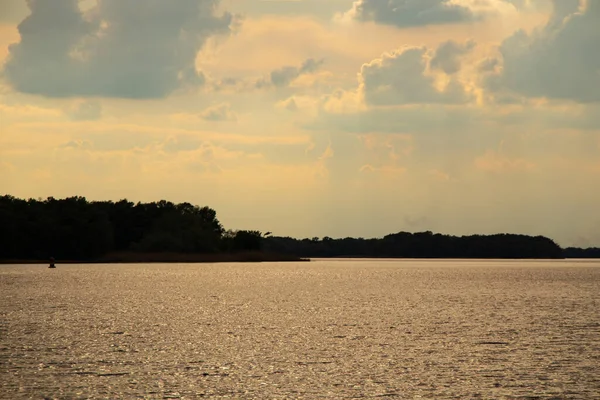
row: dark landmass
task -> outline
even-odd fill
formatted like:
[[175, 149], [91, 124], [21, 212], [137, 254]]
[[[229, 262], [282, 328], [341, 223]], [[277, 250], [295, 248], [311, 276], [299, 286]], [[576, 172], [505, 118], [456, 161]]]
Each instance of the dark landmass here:
[[6, 195], [0, 197], [0, 263], [33, 263], [46, 262], [53, 256], [56, 263], [157, 262], [251, 262], [274, 261], [306, 261], [290, 253], [280, 253], [263, 250], [264, 235], [259, 231], [237, 230], [225, 230], [216, 217], [216, 212], [208, 207], [199, 207], [186, 203], [176, 204], [165, 201], [135, 204], [126, 200], [116, 201], [88, 201], [82, 197], [74, 197], [63, 199], [25, 200]]
[[25, 200], [6, 195], [0, 197], [0, 263], [46, 262], [53, 256], [57, 263], [156, 262], [221, 262], [298, 261], [316, 257], [423, 258], [528, 258], [551, 259], [570, 257], [600, 257], [598, 249], [561, 248], [547, 237], [508, 234], [463, 236], [459, 237], [426, 232], [414, 233], [401, 232], [374, 239], [352, 238], [335, 239], [329, 238], [296, 239], [287, 237], [271, 237], [269, 233], [250, 230], [226, 230], [218, 220], [213, 209], [185, 203], [176, 204], [164, 200], [148, 203], [134, 203], [126, 200], [114, 201], [89, 201], [82, 197], [72, 197], [63, 199]]
[[299, 240], [287, 237], [272, 237], [265, 239], [264, 248], [269, 251], [297, 254], [304, 257], [323, 258], [333, 257], [338, 258], [348, 257], [377, 258], [471, 258], [494, 259], [557, 259], [564, 258], [563, 250], [552, 240], [542, 236], [532, 236], [508, 234], [463, 236], [459, 237], [426, 232], [414, 233], [400, 232], [395, 234], [391, 234], [379, 239], [368, 239], [356, 238], [334, 239], [326, 237], [322, 239], [315, 238]]
[[564, 249], [563, 253], [566, 259], [567, 258], [600, 258], [600, 248], [581, 248], [569, 247]]

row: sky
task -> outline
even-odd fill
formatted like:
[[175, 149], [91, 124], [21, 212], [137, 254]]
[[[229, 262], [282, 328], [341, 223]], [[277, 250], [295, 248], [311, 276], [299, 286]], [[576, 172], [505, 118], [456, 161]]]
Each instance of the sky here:
[[0, 193], [26, 198], [84, 196], [89, 200], [173, 201], [212, 206], [226, 229], [258, 229], [292, 237], [379, 237], [399, 231], [430, 231], [456, 235], [510, 233], [548, 236], [563, 246], [600, 246], [600, 0], [171, 0], [0, 0]]

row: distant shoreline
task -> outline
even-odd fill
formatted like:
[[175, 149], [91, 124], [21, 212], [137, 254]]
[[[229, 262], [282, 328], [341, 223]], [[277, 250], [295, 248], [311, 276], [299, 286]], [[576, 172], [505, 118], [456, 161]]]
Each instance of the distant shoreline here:
[[[111, 253], [95, 259], [81, 260], [55, 259], [54, 264], [92, 264], [115, 263], [212, 263], [245, 262], [251, 263], [262, 262], [309, 262], [310, 258], [302, 258], [287, 254], [264, 252], [217, 253], [211, 254], [161, 253], [145, 253], [121, 252], [119, 253]], [[49, 264], [49, 259], [1, 259], [0, 264]]]
[[208, 206], [202, 207], [188, 203], [177, 204], [164, 200], [147, 203], [133, 203], [125, 199], [117, 201], [88, 201], [85, 197], [75, 196], [63, 199], [48, 198], [44, 200], [20, 199], [10, 195], [0, 196], [0, 225], [2, 229], [2, 245], [0, 249], [0, 264], [15, 263], [19, 264], [46, 263], [54, 256], [57, 263], [178, 263], [263, 262], [309, 261], [305, 258], [333, 258], [494, 259], [539, 259], [600, 258], [600, 248], [563, 248], [548, 237], [506, 233], [476, 234], [458, 236], [431, 232], [398, 232], [375, 238], [329, 237], [297, 238], [277, 236], [270, 232], [225, 229], [216, 217], [216, 211]]
[[[529, 258], [507, 257], [503, 258], [483, 257], [451, 257], [447, 258], [435, 257], [390, 257], [356, 256], [317, 257], [311, 258], [298, 257], [287, 254], [252, 252], [233, 254], [189, 254], [167, 253], [117, 253], [91, 260], [75, 260], [59, 259], [54, 261], [55, 264], [138, 264], [165, 263], [253, 263], [276, 262], [308, 262], [318, 260], [362, 260], [366, 259], [375, 260], [411, 260], [415, 261], [424, 260], [442, 260], [471, 261], [494, 260], [521, 260], [525, 261], [548, 260], [587, 260], [599, 258], [582, 258], [574, 257], [552, 258]], [[49, 264], [49, 260], [39, 259], [0, 259], [0, 265], [22, 265]]]

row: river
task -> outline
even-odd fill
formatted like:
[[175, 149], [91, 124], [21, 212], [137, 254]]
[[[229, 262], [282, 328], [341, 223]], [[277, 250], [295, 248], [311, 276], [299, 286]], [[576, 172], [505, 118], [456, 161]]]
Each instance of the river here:
[[505, 261], [461, 260], [318, 260], [308, 263], [215, 264], [122, 264], [58, 265], [55, 270], [43, 265], [0, 265], [0, 399], [158, 398], [162, 399], [231, 398], [247, 399], [384, 398], [466, 398], [591, 399], [600, 397], [600, 260]]

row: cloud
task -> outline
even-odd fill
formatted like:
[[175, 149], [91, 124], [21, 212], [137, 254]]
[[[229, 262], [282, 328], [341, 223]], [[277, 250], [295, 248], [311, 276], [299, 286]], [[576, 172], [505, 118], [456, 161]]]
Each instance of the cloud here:
[[162, 143], [161, 148], [164, 152], [169, 153], [174, 153], [191, 151], [196, 150], [205, 142], [201, 138], [189, 136], [179, 135], [173, 135], [169, 137]]
[[237, 121], [237, 116], [231, 109], [230, 104], [226, 103], [222, 103], [217, 105], [209, 107], [203, 111], [200, 115], [201, 118], [208, 121]]
[[354, 2], [352, 8], [344, 15], [348, 18], [363, 22], [371, 22], [403, 28], [419, 26], [449, 24], [477, 21], [489, 15], [507, 10], [514, 9], [513, 5], [502, 0], [375, 0], [359, 0]]
[[210, 80], [210, 85], [214, 91], [238, 91], [246, 89], [249, 85], [242, 79], [234, 77], [226, 77], [219, 79], [214, 79]]
[[490, 72], [495, 71], [499, 64], [499, 60], [496, 58], [491, 57], [487, 57], [487, 58], [480, 60], [477, 65], [477, 70], [480, 72]]
[[463, 44], [450, 40], [439, 45], [433, 57], [430, 62], [430, 67], [433, 69], [438, 69], [443, 71], [447, 74], [453, 74], [459, 71], [461, 67], [461, 62], [460, 58], [471, 51], [476, 45], [475, 41], [469, 40]]
[[102, 107], [99, 101], [92, 100], [87, 100], [83, 101], [79, 101], [75, 103], [68, 109], [66, 111], [67, 116], [71, 119], [77, 121], [96, 120], [101, 118], [102, 114]]
[[319, 67], [323, 64], [324, 60], [316, 60], [313, 58], [309, 58], [303, 62], [301, 66], [298, 67], [294, 66], [286, 66], [272, 71], [270, 74], [268, 79], [261, 79], [256, 82], [256, 87], [260, 88], [269, 86], [282, 87], [286, 87], [294, 80], [302, 75], [312, 73], [318, 70]]
[[306, 115], [318, 115], [321, 104], [321, 100], [317, 97], [312, 96], [308, 95], [293, 95], [293, 96], [275, 103], [275, 108], [279, 110], [285, 110], [292, 113], [301, 112], [302, 114], [299, 118], [299, 120], [305, 120]]
[[4, 75], [13, 88], [21, 92], [52, 97], [90, 97], [95, 96], [129, 98], [164, 98], [181, 87], [202, 85], [205, 79], [203, 74], [195, 69], [195, 57], [209, 37], [219, 34], [228, 34], [234, 17], [229, 13], [217, 15], [218, 0], [182, 0], [166, 2], [157, 0], [140, 2], [135, 0], [98, 0], [97, 5], [83, 13], [80, 9], [77, 0], [28, 0], [31, 13], [19, 25], [20, 42], [13, 44], [9, 47], [9, 56], [3, 70]]
[[83, 140], [69, 140], [69, 141], [58, 146], [59, 149], [71, 148], [74, 149], [85, 149], [83, 150], [93, 149], [93, 145], [91, 142]]
[[365, 164], [358, 169], [361, 174], [384, 174], [388, 176], [393, 176], [402, 175], [407, 172], [407, 168], [390, 165], [378, 166], [374, 166], [370, 164]]
[[489, 75], [485, 80], [487, 89], [493, 92], [511, 91], [527, 97], [542, 97], [571, 100], [582, 102], [593, 102], [600, 101], [600, 53], [597, 46], [600, 41], [600, 30], [597, 25], [600, 18], [600, 0], [591, 0], [581, 3], [581, 8], [578, 1], [554, 0], [554, 12], [546, 25], [530, 34], [521, 29], [502, 42], [499, 49], [502, 56], [502, 70], [497, 74]]
[[535, 164], [533, 162], [520, 158], [510, 158], [503, 155], [499, 152], [490, 150], [484, 154], [476, 158], [474, 162], [475, 167], [486, 172], [499, 173], [511, 173], [509, 172], [517, 173], [530, 172], [535, 168]]
[[391, 133], [417, 134], [424, 136], [459, 133], [472, 128], [475, 123], [482, 122], [483, 114], [482, 110], [473, 107], [451, 106], [440, 104], [430, 105], [425, 104], [416, 106], [378, 107], [372, 107], [366, 110], [356, 111], [343, 114], [339, 113], [322, 113], [312, 120], [305, 122], [302, 126], [305, 130], [328, 131], [333, 129], [348, 133], [369, 133], [373, 132], [390, 134]]
[[404, 47], [390, 53], [385, 53], [380, 57], [362, 66], [359, 76], [360, 85], [359, 89], [362, 93], [367, 104], [372, 105], [390, 105], [436, 103], [465, 103], [469, 98], [461, 84], [456, 79], [451, 79], [446, 87], [441, 90], [435, 87], [435, 78], [427, 73], [429, 50], [425, 47]]
[[296, 111], [298, 110], [298, 106], [296, 101], [294, 97], [291, 97], [277, 104], [278, 107], [285, 109], [289, 111]]
[[22, 20], [27, 14], [27, 7], [25, 1], [19, 0], [0, 0], [0, 24], [5, 23], [13, 23], [15, 24]]

